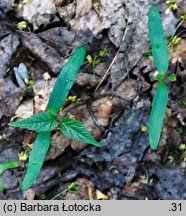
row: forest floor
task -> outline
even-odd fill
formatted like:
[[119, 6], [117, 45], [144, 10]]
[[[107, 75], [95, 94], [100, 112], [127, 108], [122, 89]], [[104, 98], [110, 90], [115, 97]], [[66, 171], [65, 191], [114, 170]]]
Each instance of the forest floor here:
[[[155, 76], [156, 69], [151, 58], [144, 55], [150, 48], [147, 23], [149, 9], [152, 4], [156, 5], [160, 11], [166, 37], [170, 39], [179, 23], [182, 15], [186, 14], [186, 3], [180, 0], [177, 9], [168, 11], [169, 6], [162, 0], [49, 0], [45, 1], [35, 0], [0, 0], [0, 7], [0, 149], [0, 163], [14, 160], [19, 161], [19, 168], [6, 170], [1, 176], [4, 186], [4, 191], [0, 195], [0, 199], [78, 199], [134, 199], [138, 200], [149, 199], [186, 199], [186, 99], [186, 21], [182, 21], [175, 35], [180, 38], [178, 43], [169, 46], [170, 60], [168, 74], [175, 73], [177, 80], [168, 84], [169, 98], [160, 143], [157, 151], [151, 150], [149, 146], [148, 133], [150, 111], [155, 88], [157, 84]], [[68, 139], [57, 131], [53, 131], [51, 146], [39, 176], [30, 189], [24, 191], [20, 191], [20, 185], [25, 175], [29, 154], [31, 150], [30, 144], [34, 143], [35, 133], [21, 129], [10, 127], [6, 124], [13, 120], [24, 119], [38, 112], [45, 111], [52, 88], [61, 69], [68, 59], [77, 48], [83, 45], [87, 48], [87, 57], [70, 92], [70, 97], [61, 112], [60, 116], [71, 116], [81, 121], [102, 145], [101, 149]], [[21, 63], [28, 69], [29, 77], [26, 83], [15, 76], [16, 67], [22, 74]]]

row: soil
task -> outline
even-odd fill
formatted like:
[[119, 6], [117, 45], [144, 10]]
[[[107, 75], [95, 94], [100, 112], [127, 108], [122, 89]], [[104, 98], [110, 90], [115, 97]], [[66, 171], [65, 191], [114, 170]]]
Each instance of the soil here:
[[[150, 199], [166, 199], [177, 200], [186, 199], [186, 91], [185, 87], [186, 77], [186, 44], [185, 35], [186, 21], [182, 22], [176, 33], [181, 39], [179, 44], [169, 47], [170, 59], [168, 74], [175, 73], [177, 78], [175, 82], [168, 82], [169, 98], [160, 143], [157, 151], [150, 150], [148, 136], [149, 117], [152, 101], [157, 83], [154, 75], [156, 71], [152, 60], [144, 55], [150, 48], [147, 25], [148, 11], [152, 4], [156, 5], [160, 11], [165, 32], [167, 38], [171, 37], [179, 20], [180, 15], [186, 13], [186, 5], [184, 1], [179, 1], [177, 11], [168, 11], [165, 1], [159, 0], [143, 0], [139, 1], [131, 0], [74, 0], [70, 1], [62, 0], [50, 0], [44, 1], [34, 0], [25, 4], [22, 0], [0, 0], [0, 6], [0, 148], [0, 163], [14, 160], [21, 161], [18, 168], [7, 170], [1, 175], [5, 189], [0, 195], [0, 199], [59, 199], [63, 200], [76, 199], [120, 199], [124, 200], [131, 199], [139, 200]], [[87, 55], [94, 57], [103, 49], [107, 54], [94, 68], [87, 60], [83, 65], [69, 94], [77, 98], [76, 102], [68, 102], [60, 112], [60, 117], [70, 116], [80, 120], [93, 135], [103, 146], [98, 148], [69, 139], [56, 130], [53, 132], [51, 146], [39, 176], [30, 189], [24, 192], [20, 190], [20, 185], [25, 175], [27, 164], [27, 159], [31, 150], [28, 144], [33, 144], [35, 137], [35, 133], [26, 130], [10, 127], [6, 124], [13, 120], [24, 119], [38, 112], [45, 111], [52, 88], [61, 69], [73, 52], [83, 44], [87, 50]], [[20, 64], [23, 63], [30, 83], [24, 84], [16, 75], [16, 69], [23, 73]], [[19, 156], [21, 152], [27, 154], [25, 160]]]

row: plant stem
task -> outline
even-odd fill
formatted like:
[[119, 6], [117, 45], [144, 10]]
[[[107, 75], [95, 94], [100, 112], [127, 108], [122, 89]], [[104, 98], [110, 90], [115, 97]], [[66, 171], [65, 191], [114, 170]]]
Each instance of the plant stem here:
[[168, 46], [171, 40], [172, 40], [176, 33], [178, 29], [182, 24], [185, 20], [183, 19], [181, 20], [180, 20], [175, 29], [172, 35], [171, 36], [171, 37], [168, 42]]

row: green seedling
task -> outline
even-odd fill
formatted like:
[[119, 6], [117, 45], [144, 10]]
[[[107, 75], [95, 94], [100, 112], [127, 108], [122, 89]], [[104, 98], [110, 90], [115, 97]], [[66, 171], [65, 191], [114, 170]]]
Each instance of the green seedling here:
[[169, 80], [167, 81], [174, 82], [177, 80], [177, 79], [175, 74], [173, 73], [169, 75], [167, 79]]
[[185, 13], [181, 15], [180, 18], [181, 20], [185, 21], [186, 19], [186, 13]]
[[77, 193], [78, 191], [78, 183], [77, 182], [73, 182], [67, 186], [68, 187], [56, 195], [52, 198], [50, 199], [53, 200], [54, 200], [58, 197], [67, 193], [68, 192], [73, 193]]
[[178, 45], [181, 41], [181, 37], [175, 36], [174, 37], [170, 39], [168, 43], [168, 47], [172, 47], [170, 46], [174, 47]]
[[18, 22], [16, 26], [19, 30], [23, 31], [24, 30], [28, 27], [28, 23], [25, 21], [20, 21], [22, 22]]
[[77, 96], [68, 96], [65, 102], [66, 103], [77, 103], [81, 101], [79, 100], [81, 99], [77, 98]]
[[173, 11], [177, 10], [178, 6], [176, 0], [167, 0], [166, 3], [168, 7], [168, 11]]
[[2, 163], [0, 165], [0, 192], [3, 192], [4, 190], [4, 186], [1, 176], [5, 170], [6, 171], [8, 169], [13, 169], [18, 167], [19, 166], [19, 162], [17, 161], [10, 161]]
[[23, 0], [23, 2], [21, 3], [26, 4], [31, 4], [32, 2], [32, 0]]
[[183, 143], [179, 145], [178, 148], [180, 151], [185, 151], [186, 149], [186, 144], [183, 144]]
[[58, 118], [58, 114], [60, 110], [65, 103], [66, 99], [73, 84], [78, 73], [80, 68], [84, 62], [86, 51], [85, 47], [79, 47], [62, 69], [58, 78], [55, 84], [52, 92], [50, 96], [46, 112], [41, 112], [36, 114], [29, 118], [15, 122], [8, 123], [10, 127], [11, 126], [18, 127], [36, 131], [38, 133], [34, 142], [31, 153], [29, 159], [26, 174], [23, 181], [21, 185], [21, 190], [26, 190], [31, 186], [38, 176], [49, 148], [51, 140], [51, 131], [55, 129], [56, 127], [60, 127], [61, 132], [67, 136], [75, 140], [89, 144], [91, 144], [97, 147], [101, 147], [100, 143], [98, 143], [82, 124], [78, 121], [72, 118], [65, 117], [59, 122]]
[[98, 54], [96, 52], [92, 57], [91, 55], [87, 55], [87, 56], [86, 58], [89, 64], [92, 65], [93, 69], [100, 63], [103, 58], [108, 57], [109, 54], [107, 49], [101, 49]]
[[153, 150], [157, 149], [161, 133], [164, 118], [167, 105], [168, 97], [168, 90], [164, 80], [165, 80], [165, 73], [167, 72], [169, 64], [169, 57], [166, 38], [165, 38], [163, 29], [160, 15], [158, 10], [156, 6], [152, 6], [149, 11], [148, 18], [148, 23], [149, 35], [154, 63], [159, 73], [157, 78], [158, 82], [158, 85], [155, 91], [155, 95], [153, 100], [151, 112], [150, 116], [149, 133], [149, 138], [150, 146]]
[[28, 157], [28, 153], [25, 151], [20, 151], [22, 152], [18, 153], [18, 157], [20, 161], [27, 161]]
[[95, 69], [97, 65], [101, 63], [102, 59], [109, 56], [108, 50], [106, 49], [102, 49], [98, 52], [100, 53], [96, 53], [92, 55], [87, 55], [86, 59], [88, 62], [92, 67], [92, 71], [94, 79], [95, 80], [97, 80], [95, 73]]
[[185, 23], [186, 18], [186, 14], [182, 14], [180, 17], [180, 19], [177, 25], [176, 26], [176, 27], [170, 38], [168, 42], [168, 46], [170, 47], [171, 46], [175, 46], [179, 44], [181, 40], [181, 38], [176, 35], [177, 32], [180, 27], [183, 23], [184, 21]]
[[38, 197], [39, 200], [43, 200], [47, 199], [46, 194], [45, 193], [41, 193]]

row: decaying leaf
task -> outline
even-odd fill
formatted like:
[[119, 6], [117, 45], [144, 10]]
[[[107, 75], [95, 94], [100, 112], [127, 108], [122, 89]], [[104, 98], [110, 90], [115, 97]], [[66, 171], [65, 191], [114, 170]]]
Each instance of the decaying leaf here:
[[101, 192], [102, 191], [96, 190], [96, 199], [99, 200], [108, 200], [109, 198], [109, 197]]

